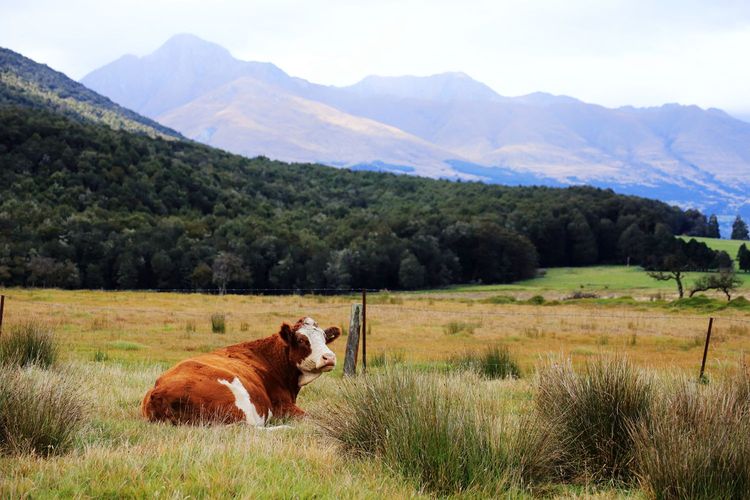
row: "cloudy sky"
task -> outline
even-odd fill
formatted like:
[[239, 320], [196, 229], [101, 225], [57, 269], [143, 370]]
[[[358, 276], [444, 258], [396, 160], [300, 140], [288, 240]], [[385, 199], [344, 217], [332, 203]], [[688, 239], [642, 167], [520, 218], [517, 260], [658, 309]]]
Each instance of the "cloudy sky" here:
[[0, 0], [0, 44], [78, 78], [126, 53], [146, 55], [175, 33], [192, 33], [228, 48], [239, 59], [273, 62], [289, 73], [321, 84], [349, 85], [368, 75], [425, 75], [448, 71], [463, 71], [508, 96], [540, 91], [569, 95], [608, 106], [631, 105], [643, 106], [674, 102], [721, 108], [750, 119], [750, 2], [746, 0], [374, 0], [161, 0], [105, 1], [83, 0]]

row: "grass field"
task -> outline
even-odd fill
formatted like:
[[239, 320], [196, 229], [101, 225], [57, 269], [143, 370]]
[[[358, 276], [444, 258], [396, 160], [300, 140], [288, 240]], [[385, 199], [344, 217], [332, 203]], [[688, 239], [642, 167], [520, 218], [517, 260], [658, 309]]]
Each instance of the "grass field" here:
[[[415, 482], [404, 479], [374, 457], [349, 458], [319, 432], [314, 418], [302, 420], [286, 431], [264, 432], [242, 426], [190, 428], [148, 424], [139, 417], [139, 401], [161, 372], [178, 360], [225, 345], [276, 333], [279, 324], [308, 314], [324, 325], [347, 325], [350, 306], [358, 297], [282, 297], [186, 295], [174, 294], [10, 289], [0, 292], [6, 294], [6, 327], [30, 317], [53, 325], [62, 351], [62, 368], [79, 378], [90, 400], [92, 417], [89, 427], [70, 453], [47, 459], [31, 456], [0, 458], [0, 497], [202, 497], [418, 497], [425, 494]], [[371, 357], [379, 355], [427, 370], [444, 365], [457, 352], [483, 349], [489, 345], [507, 346], [519, 362], [524, 375], [521, 380], [481, 381], [486, 397], [501, 399], [518, 411], [529, 403], [534, 370], [547, 355], [562, 355], [580, 363], [601, 354], [622, 353], [638, 364], [667, 374], [684, 373], [694, 377], [700, 364], [707, 314], [694, 310], [675, 310], [642, 305], [604, 305], [590, 301], [552, 305], [499, 305], [457, 294], [453, 297], [407, 294], [373, 294], [368, 300], [368, 352]], [[707, 372], [715, 377], [740, 363], [750, 347], [750, 313], [733, 308], [717, 312]], [[314, 413], [322, 411], [340, 394], [341, 364], [333, 372], [301, 391], [299, 406]], [[583, 485], [552, 490], [561, 496], [642, 496], [642, 492], [595, 488]], [[224, 313], [228, 331], [224, 334], [211, 334], [211, 314]], [[342, 360], [346, 337], [331, 345]], [[97, 351], [106, 353], [106, 361], [94, 361]]]
[[[592, 266], [576, 268], [549, 268], [540, 277], [505, 285], [471, 285], [452, 287], [448, 290], [455, 292], [523, 292], [524, 296], [540, 294], [550, 298], [560, 298], [578, 291], [591, 292], [606, 296], [630, 295], [640, 297], [656, 296], [663, 295], [667, 297], [678, 296], [674, 281], [657, 281], [649, 277], [642, 268], [635, 266]], [[746, 293], [750, 294], [750, 273], [738, 273], [738, 277], [743, 281], [739, 294]], [[698, 278], [706, 273], [686, 273], [685, 283], [686, 289]], [[711, 296], [719, 297], [718, 293]]]

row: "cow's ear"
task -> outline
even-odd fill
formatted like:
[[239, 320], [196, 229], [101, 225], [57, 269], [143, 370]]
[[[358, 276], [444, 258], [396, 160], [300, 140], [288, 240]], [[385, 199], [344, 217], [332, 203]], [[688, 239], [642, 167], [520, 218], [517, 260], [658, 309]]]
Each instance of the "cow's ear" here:
[[341, 335], [341, 329], [335, 326], [333, 326], [328, 328], [325, 331], [325, 335], [326, 343], [329, 343], [333, 341]]
[[279, 331], [279, 335], [288, 345], [292, 345], [295, 340], [295, 333], [292, 329], [290, 325], [286, 323], [283, 323]]

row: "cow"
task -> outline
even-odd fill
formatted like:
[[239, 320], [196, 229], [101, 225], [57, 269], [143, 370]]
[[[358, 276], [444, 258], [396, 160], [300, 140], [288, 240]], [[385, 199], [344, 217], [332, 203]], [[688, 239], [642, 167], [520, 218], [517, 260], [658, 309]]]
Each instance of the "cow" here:
[[148, 421], [164, 421], [176, 424], [219, 423], [246, 423], [252, 426], [264, 427], [271, 417], [301, 416], [306, 413], [295, 404], [300, 388], [335, 368], [336, 356], [327, 345], [340, 336], [341, 331], [337, 326], [322, 330], [312, 318], [304, 317], [291, 326], [287, 323], [282, 324], [278, 333], [262, 339], [233, 345], [182, 361], [161, 375], [142, 401], [141, 412]]

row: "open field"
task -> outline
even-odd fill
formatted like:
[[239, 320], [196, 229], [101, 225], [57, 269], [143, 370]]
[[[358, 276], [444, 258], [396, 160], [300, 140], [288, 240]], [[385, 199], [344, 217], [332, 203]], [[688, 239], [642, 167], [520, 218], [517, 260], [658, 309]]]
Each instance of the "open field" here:
[[[543, 276], [506, 285], [471, 285], [452, 287], [448, 290], [458, 292], [525, 292], [525, 295], [538, 293], [553, 298], [559, 298], [577, 291], [592, 292], [605, 296], [629, 295], [643, 297], [660, 294], [666, 297], [677, 297], [676, 287], [673, 281], [657, 281], [649, 277], [643, 269], [637, 266], [592, 266], [582, 267], [551, 268], [544, 271]], [[739, 272], [738, 276], [743, 282], [741, 289], [735, 295], [750, 294], [750, 273]], [[684, 282], [687, 290], [696, 279], [706, 273], [686, 273]]]
[[[403, 479], [375, 458], [349, 458], [319, 432], [314, 419], [303, 420], [287, 431], [265, 432], [243, 427], [187, 428], [148, 424], [139, 417], [140, 398], [164, 369], [174, 362], [217, 347], [274, 333], [282, 321], [293, 321], [306, 314], [325, 325], [347, 326], [350, 305], [357, 297], [284, 297], [183, 295], [179, 294], [6, 289], [6, 326], [31, 318], [53, 324], [62, 349], [62, 368], [80, 378], [92, 405], [92, 424], [70, 453], [47, 459], [25, 456], [0, 458], [0, 497], [109, 496], [151, 497], [223, 496], [324, 497], [413, 497], [425, 494], [415, 483]], [[674, 310], [643, 305], [604, 305], [589, 301], [551, 305], [492, 304], [458, 295], [454, 298], [436, 298], [428, 295], [374, 294], [368, 299], [368, 351], [371, 360], [377, 355], [428, 369], [441, 366], [456, 352], [484, 349], [487, 345], [506, 345], [519, 361], [525, 376], [520, 380], [481, 381], [488, 396], [505, 401], [517, 412], [528, 404], [535, 367], [548, 355], [570, 356], [576, 365], [599, 354], [622, 353], [639, 365], [670, 376], [682, 373], [694, 377], [699, 367], [708, 315], [697, 310]], [[716, 318], [707, 371], [711, 378], [736, 367], [750, 348], [750, 314], [738, 308], [712, 313]], [[302, 390], [299, 405], [313, 413], [322, 411], [340, 394], [341, 362], [334, 372]], [[592, 490], [585, 486], [570, 486], [556, 492], [564, 496], [596, 494], [609, 499], [624, 494], [640, 496], [639, 491]], [[226, 314], [227, 334], [211, 334], [210, 316], [215, 313]], [[331, 346], [342, 360], [345, 336]], [[96, 351], [106, 353], [106, 361], [94, 362]]]

